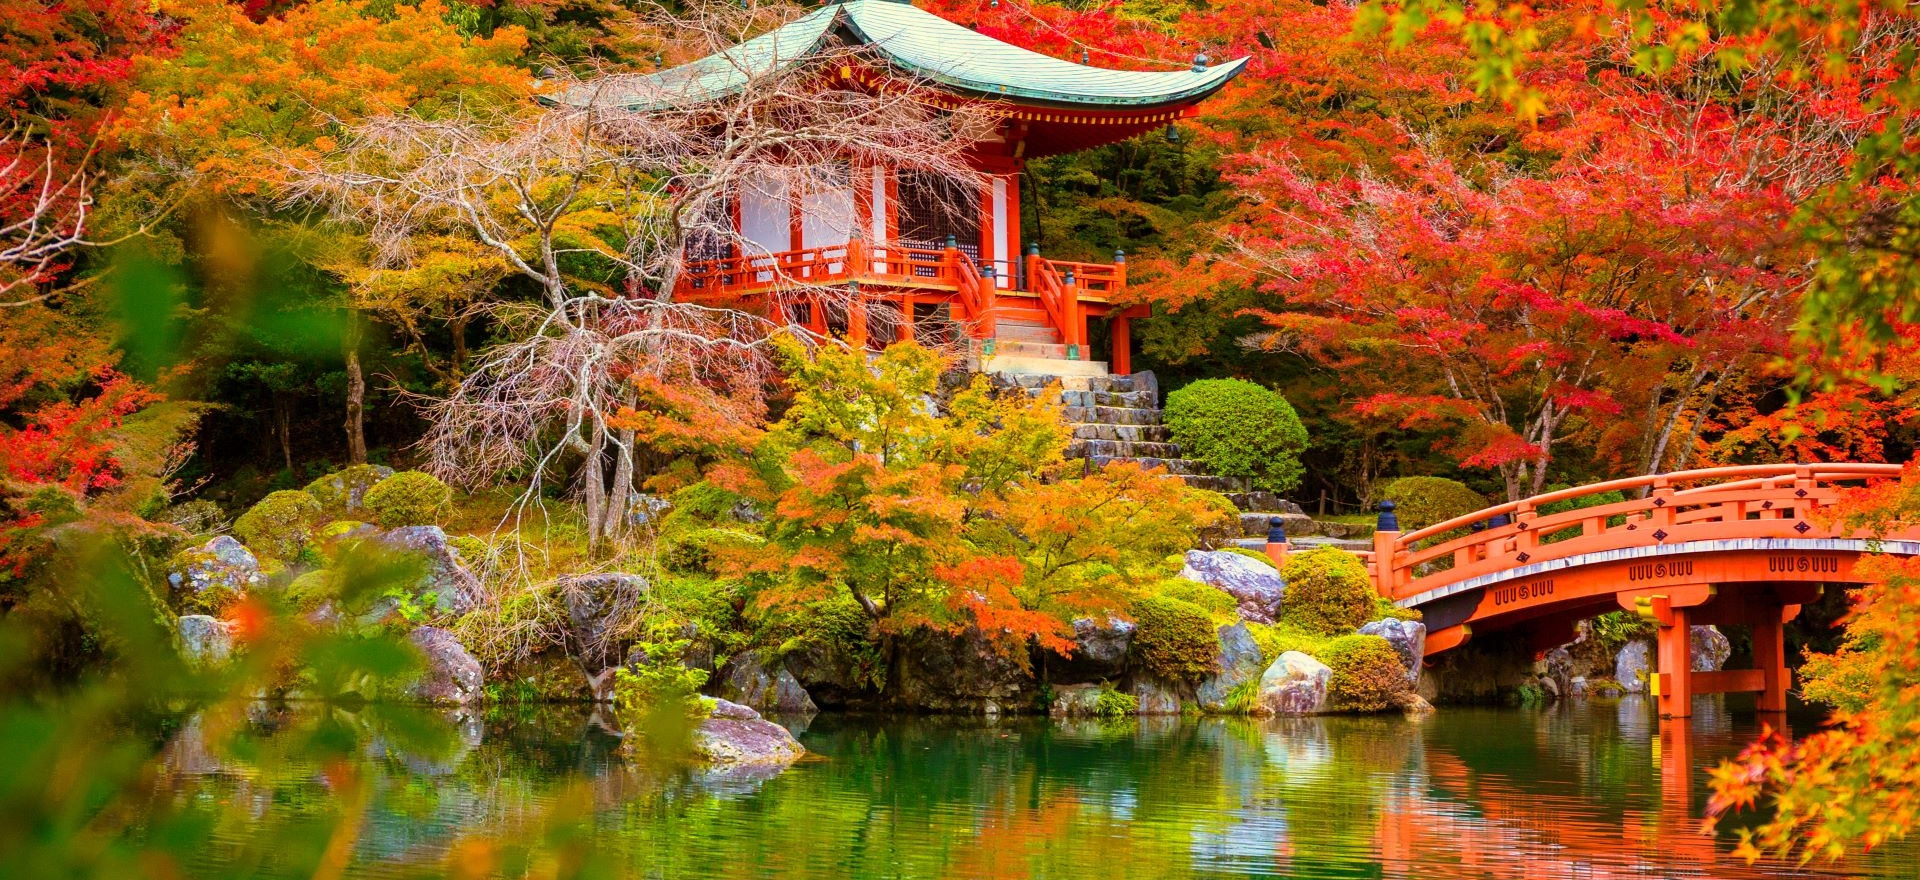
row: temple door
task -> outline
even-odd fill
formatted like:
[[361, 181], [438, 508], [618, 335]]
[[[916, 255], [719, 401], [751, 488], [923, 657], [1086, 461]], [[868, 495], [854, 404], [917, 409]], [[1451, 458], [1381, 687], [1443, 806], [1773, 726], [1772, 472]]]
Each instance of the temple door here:
[[818, 265], [823, 264], [827, 274], [838, 274], [845, 271], [845, 250], [856, 222], [855, 195], [846, 165], [834, 165], [821, 169], [808, 184], [808, 188], [801, 198], [801, 218], [802, 248], [810, 251], [819, 250]]

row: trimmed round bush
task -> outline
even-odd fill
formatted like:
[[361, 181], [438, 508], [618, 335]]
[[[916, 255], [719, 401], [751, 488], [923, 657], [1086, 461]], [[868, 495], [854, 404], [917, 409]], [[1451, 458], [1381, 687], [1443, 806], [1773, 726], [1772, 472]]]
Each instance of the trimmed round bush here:
[[1375, 500], [1390, 500], [1394, 502], [1396, 515], [1402, 532], [1410, 532], [1482, 510], [1488, 506], [1486, 498], [1460, 482], [1440, 477], [1416, 476], [1395, 479], [1375, 487]]
[[1133, 601], [1128, 610], [1137, 627], [1130, 647], [1143, 668], [1155, 678], [1169, 682], [1195, 682], [1216, 671], [1220, 640], [1213, 621], [1206, 610], [1191, 603], [1163, 596], [1150, 596]]
[[1237, 379], [1198, 380], [1168, 394], [1163, 417], [1172, 437], [1190, 457], [1204, 462], [1212, 472], [1223, 476], [1250, 477], [1256, 489], [1284, 492], [1297, 486], [1304, 472], [1299, 457], [1309, 442], [1305, 429], [1290, 403], [1278, 393], [1254, 383]]
[[1373, 618], [1376, 595], [1364, 564], [1357, 555], [1334, 547], [1322, 547], [1303, 553], [1290, 554], [1282, 574], [1286, 587], [1278, 622], [1307, 632], [1330, 634], [1350, 632]]
[[402, 471], [382, 481], [366, 491], [363, 500], [365, 511], [376, 524], [386, 528], [436, 524], [450, 504], [451, 493], [447, 485], [432, 475], [417, 471]]
[[1333, 639], [1316, 658], [1333, 670], [1328, 687], [1329, 702], [1337, 709], [1355, 712], [1378, 712], [1398, 707], [1410, 689], [1405, 666], [1390, 643], [1382, 637], [1356, 634]]
[[322, 505], [308, 493], [298, 490], [284, 490], [271, 493], [239, 517], [233, 525], [234, 534], [249, 548], [257, 553], [283, 561], [297, 560], [313, 539], [313, 524], [322, 514]]

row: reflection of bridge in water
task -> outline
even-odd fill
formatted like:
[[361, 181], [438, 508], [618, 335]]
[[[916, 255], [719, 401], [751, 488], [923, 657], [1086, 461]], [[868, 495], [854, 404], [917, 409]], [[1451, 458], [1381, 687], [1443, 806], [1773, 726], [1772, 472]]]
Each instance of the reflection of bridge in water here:
[[[1843, 528], [1827, 515], [1847, 487], [1899, 476], [1898, 465], [1838, 464], [1734, 467], [1689, 471], [1596, 484], [1524, 499], [1402, 534], [1387, 502], [1368, 562], [1378, 592], [1400, 605], [1422, 610], [1429, 632], [1425, 651], [1429, 657], [1464, 644], [1475, 633], [1522, 628], [1538, 653], [1572, 640], [1574, 623], [1618, 607], [1636, 612], [1658, 624], [1657, 670], [1648, 681], [1663, 716], [1687, 716], [1695, 693], [1757, 692], [1760, 711], [1783, 712], [1788, 681], [1783, 625], [1819, 595], [1823, 584], [1856, 583], [1855, 563], [1870, 552], [1920, 555], [1920, 529], [1881, 538]], [[1689, 626], [1706, 624], [1744, 626], [1751, 630], [1755, 669], [1691, 672]], [[1542, 515], [1540, 509], [1585, 500], [1617, 490], [1629, 499]]]

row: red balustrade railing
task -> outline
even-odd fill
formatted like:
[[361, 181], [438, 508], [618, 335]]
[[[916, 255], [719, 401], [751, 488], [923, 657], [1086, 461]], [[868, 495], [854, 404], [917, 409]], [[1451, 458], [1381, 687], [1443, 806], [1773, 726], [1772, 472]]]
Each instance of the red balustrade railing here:
[[[1792, 465], [1788, 464], [1704, 469], [1618, 480], [1553, 492], [1493, 507], [1407, 533], [1376, 532], [1374, 549], [1367, 560], [1379, 593], [1395, 601], [1421, 595], [1469, 579], [1521, 566], [1627, 547], [1734, 538], [1832, 537], [1832, 530], [1812, 513], [1837, 501], [1842, 488], [1869, 480], [1898, 477], [1902, 466], [1889, 464]], [[1639, 497], [1544, 515], [1537, 513], [1544, 506], [1616, 491]], [[1503, 514], [1509, 520], [1503, 525], [1486, 525]], [[1483, 529], [1455, 535], [1480, 524]]]

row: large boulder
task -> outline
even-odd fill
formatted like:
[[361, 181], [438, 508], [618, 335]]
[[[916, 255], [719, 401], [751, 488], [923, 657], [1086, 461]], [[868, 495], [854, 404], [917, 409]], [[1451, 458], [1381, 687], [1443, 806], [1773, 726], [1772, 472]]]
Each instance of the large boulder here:
[[1731, 655], [1732, 647], [1728, 638], [1712, 625], [1698, 625], [1690, 627], [1689, 639], [1691, 671], [1700, 672], [1720, 671]]
[[1409, 683], [1417, 683], [1424, 656], [1424, 643], [1427, 631], [1423, 622], [1386, 618], [1365, 624], [1358, 629], [1359, 634], [1381, 636], [1392, 646], [1406, 668]]
[[753, 708], [759, 711], [786, 714], [808, 714], [817, 712], [818, 708], [804, 687], [781, 663], [767, 664], [760, 651], [747, 651], [735, 656], [721, 669], [716, 690], [724, 699]]
[[1182, 696], [1178, 689], [1147, 676], [1138, 676], [1133, 683], [1132, 693], [1137, 702], [1137, 714], [1144, 716], [1169, 716], [1182, 714], [1183, 708]]
[[1271, 624], [1278, 612], [1286, 587], [1279, 573], [1271, 564], [1232, 551], [1195, 549], [1186, 554], [1184, 567], [1179, 573], [1179, 577], [1211, 585], [1233, 596], [1241, 616], [1254, 622]]
[[232, 536], [222, 535], [180, 553], [169, 561], [167, 578], [177, 605], [184, 610], [219, 610], [265, 582], [256, 556]]
[[693, 732], [693, 752], [712, 764], [740, 766], [789, 764], [804, 754], [805, 750], [785, 728], [767, 721], [751, 708], [725, 700], [717, 700], [713, 712]]
[[1326, 710], [1327, 694], [1332, 672], [1330, 668], [1307, 654], [1297, 651], [1286, 651], [1260, 675], [1258, 711], [1264, 714], [1290, 716], [1318, 714]]
[[1103, 616], [1099, 618], [1083, 617], [1072, 621], [1075, 637], [1075, 648], [1068, 658], [1048, 658], [1050, 678], [1057, 683], [1084, 683], [1117, 680], [1123, 676], [1132, 639], [1137, 628], [1134, 623], [1114, 616]]
[[407, 636], [407, 641], [425, 656], [425, 669], [419, 678], [405, 690], [405, 697], [411, 701], [448, 706], [464, 706], [479, 702], [484, 696], [484, 675], [481, 665], [465, 648], [451, 632], [437, 627], [425, 626], [416, 629]]
[[1053, 687], [1053, 700], [1049, 707], [1049, 715], [1056, 718], [1079, 717], [1091, 717], [1099, 715], [1099, 701], [1103, 686], [1096, 684], [1073, 684]]
[[1030, 670], [1019, 658], [1006, 656], [977, 629], [971, 627], [956, 635], [923, 628], [903, 638], [894, 668], [893, 698], [899, 706], [928, 711], [996, 715], [1034, 705], [1036, 685]]
[[462, 615], [474, 608], [479, 599], [481, 586], [478, 578], [463, 565], [444, 531], [438, 525], [397, 527], [380, 534], [376, 541], [392, 550], [416, 554], [426, 562], [426, 570], [422, 580], [415, 588], [415, 598], [431, 611], [451, 616]]
[[381, 465], [355, 465], [316, 479], [306, 486], [305, 490], [322, 504], [324, 509], [332, 513], [346, 515], [357, 514], [364, 510], [363, 501], [366, 492], [380, 482], [396, 474], [393, 468]]
[[232, 624], [204, 615], [182, 615], [177, 622], [177, 645], [181, 655], [189, 664], [203, 666], [223, 664], [233, 653]]
[[621, 646], [613, 631], [619, 622], [632, 619], [650, 590], [650, 582], [641, 575], [613, 572], [566, 576], [557, 582], [556, 589], [567, 611], [569, 624], [567, 646], [584, 669], [596, 669], [621, 663], [622, 658]]
[[817, 640], [785, 655], [783, 664], [819, 707], [834, 709], [871, 707], [878, 696], [866, 674], [868, 660], [858, 652], [827, 640]]
[[1229, 694], [1242, 685], [1259, 677], [1266, 666], [1262, 651], [1254, 640], [1245, 622], [1219, 627], [1219, 671], [1203, 680], [1195, 689], [1196, 700], [1203, 711], [1212, 712], [1226, 711]]
[[1645, 691], [1648, 675], [1656, 670], [1654, 643], [1646, 640], [1635, 640], [1623, 645], [1616, 656], [1614, 679], [1629, 693], [1641, 693]]

